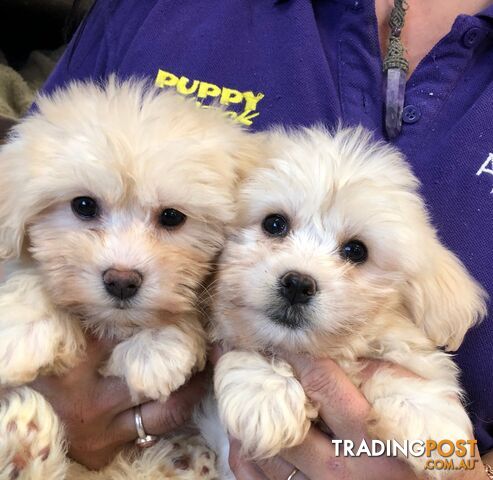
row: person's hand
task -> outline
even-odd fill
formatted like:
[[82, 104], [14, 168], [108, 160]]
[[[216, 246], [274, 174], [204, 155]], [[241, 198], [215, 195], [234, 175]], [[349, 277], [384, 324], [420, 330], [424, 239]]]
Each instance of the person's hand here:
[[[291, 480], [350, 480], [354, 479], [377, 480], [405, 480], [418, 478], [402, 460], [390, 457], [352, 457], [336, 456], [334, 447], [327, 436], [315, 426], [312, 426], [303, 444], [285, 451], [281, 455], [256, 464], [241, 457], [239, 441], [232, 439], [230, 443], [230, 465], [237, 480], [287, 480], [295, 468], [299, 470]], [[366, 430], [366, 423], [371, 407], [365, 397], [351, 382], [345, 373], [336, 363], [329, 359], [316, 360], [304, 355], [289, 355], [285, 358], [293, 367], [308, 397], [320, 407], [319, 414], [336, 438], [352, 440], [356, 446], [364, 439], [369, 442]], [[457, 474], [449, 478], [469, 480], [487, 478], [482, 465], [479, 460], [474, 470]], [[371, 361], [363, 374], [368, 378], [379, 368], [383, 366], [383, 362]], [[413, 374], [402, 368], [393, 365], [385, 364], [385, 368], [393, 368], [402, 375], [413, 376]]]
[[[82, 363], [62, 376], [48, 376], [40, 377], [30, 385], [42, 394], [51, 404], [65, 426], [66, 435], [69, 442], [69, 456], [78, 462], [92, 469], [98, 469], [108, 464], [121, 449], [137, 438], [132, 407], [136, 405], [131, 400], [128, 390], [123, 380], [113, 377], [103, 378], [98, 373], [98, 369], [109, 355], [114, 345], [87, 338], [87, 359]], [[166, 403], [149, 402], [142, 404], [141, 411], [146, 433], [158, 435], [172, 431], [187, 421], [195, 405], [200, 401], [206, 390], [207, 374], [201, 373], [194, 376], [189, 383], [172, 394]]]

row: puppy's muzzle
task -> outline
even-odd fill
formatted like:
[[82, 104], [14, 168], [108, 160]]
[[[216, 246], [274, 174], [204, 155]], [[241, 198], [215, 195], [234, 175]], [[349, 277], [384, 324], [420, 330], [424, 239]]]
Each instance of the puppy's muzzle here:
[[143, 278], [141, 273], [135, 270], [126, 270], [108, 269], [103, 274], [103, 280], [106, 291], [113, 297], [119, 300], [127, 300], [136, 295], [142, 284]]
[[308, 275], [294, 271], [290, 271], [282, 276], [279, 280], [279, 285], [276, 296], [266, 312], [268, 317], [274, 322], [290, 329], [299, 329], [305, 327], [309, 324], [309, 318], [307, 308], [311, 301], [316, 295], [318, 291], [318, 287], [315, 279]]
[[310, 276], [293, 271], [290, 271], [280, 278], [280, 295], [288, 301], [292, 305], [308, 303], [312, 298], [317, 293], [318, 289], [316, 281]]

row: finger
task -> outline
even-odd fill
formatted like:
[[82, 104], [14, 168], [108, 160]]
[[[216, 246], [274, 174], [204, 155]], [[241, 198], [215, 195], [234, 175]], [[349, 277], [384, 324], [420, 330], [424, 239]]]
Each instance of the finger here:
[[99, 368], [104, 361], [106, 361], [113, 350], [118, 341], [108, 338], [99, 338], [90, 333], [86, 333], [85, 337], [86, 339], [86, 346], [84, 363], [88, 366]]
[[214, 366], [215, 366], [221, 357], [223, 355], [229, 351], [232, 350], [225, 346], [223, 342], [216, 342], [212, 344], [208, 359], [210, 363]]
[[270, 480], [262, 470], [259, 465], [245, 459], [241, 454], [241, 445], [239, 441], [235, 439], [230, 439], [229, 462], [230, 467], [234, 475], [236, 480]]
[[294, 465], [302, 471], [312, 480], [340, 480], [350, 478], [362, 478], [361, 472], [366, 472], [370, 468], [376, 479], [379, 471], [386, 474], [385, 478], [416, 479], [408, 465], [399, 459], [390, 457], [369, 458], [365, 455], [355, 457], [342, 455], [344, 449], [341, 446], [337, 457], [335, 448], [328, 437], [313, 425], [304, 441], [301, 445], [283, 451], [281, 455], [286, 461]]
[[371, 410], [370, 404], [359, 390], [354, 386], [345, 372], [332, 359], [314, 359], [306, 355], [287, 354], [283, 355], [293, 367], [308, 397], [318, 405], [320, 416], [338, 438], [347, 438], [355, 441], [364, 438], [366, 427], [366, 422]]
[[309, 480], [307, 476], [300, 469], [281, 457], [280, 455], [257, 463], [261, 469], [266, 475], [269, 480], [286, 480], [292, 475], [292, 480]]
[[301, 445], [282, 451], [280, 456], [286, 461], [298, 468], [311, 480], [337, 480], [341, 479], [352, 478], [346, 461], [344, 457], [336, 457], [334, 447], [330, 442], [329, 438], [315, 427], [312, 427], [309, 431], [307, 437]]
[[297, 468], [280, 456], [277, 456], [269, 459], [256, 462], [250, 461], [241, 455], [241, 445], [239, 441], [230, 437], [229, 465], [237, 480], [286, 480], [297, 470], [298, 470], [292, 478], [292, 480], [308, 480], [308, 478]]
[[56, 401], [61, 392], [65, 396], [64, 403], [69, 409], [73, 409], [75, 404], [93, 405], [92, 415], [96, 416], [100, 416], [113, 418], [118, 414], [133, 407], [140, 402], [132, 401], [127, 385], [122, 379], [115, 377], [101, 377], [91, 378], [87, 372], [78, 376], [76, 371], [71, 374], [76, 378], [62, 378], [55, 376], [40, 376], [29, 385], [39, 392], [49, 401], [55, 405], [61, 403]]
[[127, 384], [123, 379], [116, 377], [101, 377], [97, 380], [98, 384], [95, 390], [95, 397], [97, 397], [97, 403], [105, 406], [106, 412], [114, 417], [118, 414], [127, 410], [141, 403], [145, 403], [148, 399], [132, 400]]
[[216, 342], [211, 345], [211, 347], [208, 358], [210, 363], [214, 366], [215, 366], [221, 357], [225, 352], [223, 347], [223, 343]]
[[[145, 431], [149, 434], [160, 435], [170, 432], [181, 426], [190, 419], [193, 409], [201, 400], [207, 391], [208, 377], [208, 372], [202, 372], [193, 376], [190, 382], [171, 394], [167, 401], [163, 403], [155, 401], [145, 403], [141, 405], [141, 413]], [[117, 442], [126, 443], [136, 439], [137, 435], [133, 408], [118, 414], [109, 427], [109, 434]]]
[[[92, 335], [86, 334], [86, 347], [83, 355], [77, 365], [63, 373], [58, 375], [45, 375], [41, 377], [42, 381], [38, 383], [48, 385], [59, 385], [66, 389], [75, 385], [80, 389], [94, 388], [94, 382], [100, 378], [98, 371], [101, 366], [108, 358], [115, 344], [115, 341], [105, 340], [100, 340]], [[32, 387], [38, 389], [38, 384], [35, 380]], [[39, 388], [43, 388], [41, 384]]]
[[417, 375], [405, 368], [399, 365], [391, 363], [387, 361], [378, 360], [370, 359], [361, 359], [361, 362], [364, 366], [361, 372], [363, 381], [364, 382], [368, 380], [379, 371], [383, 369], [388, 369], [392, 371], [397, 377], [420, 378]]
[[[137, 405], [147, 403], [148, 399], [141, 397], [139, 401], [135, 400], [132, 400], [127, 384], [121, 379], [117, 377], [100, 377], [99, 382], [100, 386], [98, 396], [105, 405], [107, 405], [107, 411], [115, 416], [116, 414], [132, 408]], [[204, 387], [208, 376], [212, 373], [207, 369], [196, 376], [196, 379], [191, 380], [191, 386], [196, 385], [197, 388]], [[181, 390], [177, 390], [176, 394], [181, 395]], [[173, 400], [174, 396], [170, 398]]]

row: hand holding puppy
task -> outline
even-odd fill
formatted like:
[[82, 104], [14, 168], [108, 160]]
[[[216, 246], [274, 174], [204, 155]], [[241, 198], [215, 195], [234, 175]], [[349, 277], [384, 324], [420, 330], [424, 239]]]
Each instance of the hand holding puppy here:
[[[63, 376], [40, 376], [31, 386], [49, 400], [64, 424], [69, 444], [69, 455], [78, 462], [92, 469], [99, 469], [110, 463], [116, 454], [124, 447], [135, 440], [135, 427], [132, 408], [136, 405], [131, 399], [129, 391], [124, 381], [115, 377], [103, 377], [97, 372], [101, 365], [109, 356], [114, 344], [87, 336], [87, 359]], [[164, 404], [155, 401], [142, 404], [142, 415], [149, 433], [159, 435], [169, 433], [183, 424], [188, 420], [194, 407], [201, 399], [206, 390], [207, 373], [200, 373], [192, 378], [190, 382], [172, 394]]]
[[[400, 479], [405, 480], [417, 478], [409, 466], [396, 458], [383, 457], [352, 457], [336, 456], [334, 447], [326, 436], [316, 426], [312, 426], [305, 440], [301, 445], [284, 451], [279, 455], [268, 460], [256, 463], [246, 461], [240, 454], [241, 445], [235, 440], [231, 440], [230, 466], [238, 480], [286, 480], [296, 467], [299, 471], [292, 480], [320, 480], [329, 478], [334, 480], [363, 478], [367, 479], [390, 480]], [[336, 438], [352, 440], [357, 446], [364, 439], [369, 440], [366, 430], [367, 418], [371, 410], [370, 404], [338, 365], [330, 359], [316, 359], [303, 355], [287, 355], [285, 357], [293, 367], [308, 397], [319, 406], [320, 417], [334, 433]], [[415, 375], [401, 367], [378, 361], [369, 361], [363, 376], [368, 380], [379, 368], [390, 368], [401, 376], [415, 377]], [[466, 480], [487, 479], [482, 463], [479, 458], [473, 471], [452, 474], [449, 478]]]

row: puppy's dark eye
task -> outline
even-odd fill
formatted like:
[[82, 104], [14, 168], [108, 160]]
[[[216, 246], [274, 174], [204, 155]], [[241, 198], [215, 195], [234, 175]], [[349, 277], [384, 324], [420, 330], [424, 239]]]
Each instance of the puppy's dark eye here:
[[97, 202], [93, 199], [89, 197], [77, 197], [72, 200], [71, 205], [73, 211], [75, 215], [84, 220], [89, 220], [93, 219], [97, 217], [99, 212], [99, 208]]
[[271, 214], [266, 217], [263, 221], [262, 226], [266, 233], [272, 236], [286, 236], [289, 230], [289, 224], [287, 219], [283, 216], [279, 214]]
[[341, 254], [343, 258], [353, 263], [359, 264], [363, 263], [367, 260], [368, 256], [368, 252], [367, 248], [364, 243], [358, 240], [351, 240], [343, 245], [341, 250]]
[[175, 228], [184, 223], [186, 219], [186, 215], [179, 211], [171, 208], [166, 208], [168, 209], [163, 210], [159, 218], [159, 222], [163, 227], [170, 228]]

